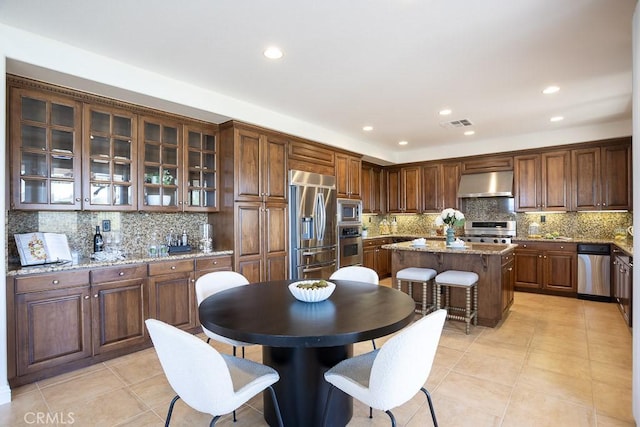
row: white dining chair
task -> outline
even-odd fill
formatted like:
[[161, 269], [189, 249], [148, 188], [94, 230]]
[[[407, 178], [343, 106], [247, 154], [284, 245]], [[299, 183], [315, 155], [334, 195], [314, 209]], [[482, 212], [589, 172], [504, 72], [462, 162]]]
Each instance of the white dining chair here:
[[419, 391], [423, 391], [427, 398], [434, 426], [438, 425], [430, 394], [424, 386], [430, 373], [447, 313], [445, 310], [440, 309], [420, 319], [388, 340], [380, 349], [344, 360], [327, 371], [324, 376], [330, 386], [323, 416], [323, 426], [325, 424], [334, 387], [339, 389], [370, 407], [370, 419], [372, 415], [372, 408], [385, 411], [391, 419], [392, 426], [396, 426], [396, 420], [391, 410], [407, 402]]
[[214, 416], [209, 426], [213, 426], [222, 415], [233, 412], [256, 395], [268, 388], [271, 394], [279, 427], [283, 425], [280, 410], [272, 384], [279, 382], [279, 374], [273, 369], [262, 364], [228, 355], [222, 354], [196, 337], [175, 327], [155, 319], [147, 319], [145, 322], [164, 372], [170, 385], [177, 394], [171, 401], [166, 418], [165, 427], [169, 426], [172, 413], [176, 401], [181, 398], [187, 405], [196, 410]]
[[[196, 296], [198, 306], [209, 296], [221, 291], [244, 285], [248, 285], [249, 281], [241, 274], [233, 271], [219, 271], [205, 274], [196, 280], [195, 286]], [[245, 357], [244, 347], [253, 345], [252, 343], [248, 343], [228, 338], [215, 333], [202, 326], [202, 330], [207, 337], [207, 344], [212, 339], [216, 341], [231, 345], [233, 348], [233, 355], [236, 356], [236, 351], [237, 347], [242, 347], [242, 357]]]
[[347, 280], [371, 283], [377, 285], [379, 284], [379, 279], [378, 275], [374, 270], [367, 267], [359, 266], [348, 266], [337, 269], [330, 277], [330, 280]]
[[[379, 284], [379, 277], [375, 270], [361, 266], [345, 266], [337, 270], [331, 275], [329, 280], [347, 280], [371, 283], [377, 285]], [[373, 350], [377, 349], [375, 340], [372, 339]]]

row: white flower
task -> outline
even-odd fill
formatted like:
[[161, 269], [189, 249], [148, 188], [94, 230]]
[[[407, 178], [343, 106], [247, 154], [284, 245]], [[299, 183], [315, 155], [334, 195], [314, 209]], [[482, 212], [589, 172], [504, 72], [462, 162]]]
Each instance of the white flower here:
[[461, 211], [450, 208], [445, 208], [441, 213], [435, 220], [435, 224], [438, 226], [446, 225], [449, 227], [459, 226], [463, 224], [465, 217]]

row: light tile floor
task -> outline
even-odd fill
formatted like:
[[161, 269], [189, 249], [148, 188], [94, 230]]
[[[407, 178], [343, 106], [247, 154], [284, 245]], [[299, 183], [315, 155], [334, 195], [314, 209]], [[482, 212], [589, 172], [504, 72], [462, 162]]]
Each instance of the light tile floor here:
[[[440, 426], [634, 426], [631, 408], [631, 335], [615, 305], [517, 292], [508, 318], [497, 328], [473, 327], [470, 335], [465, 335], [462, 322], [447, 321], [427, 386], [433, 397], [436, 412]], [[96, 426], [162, 426], [170, 398], [174, 395], [165, 378], [154, 351], [149, 349], [13, 390], [13, 402], [0, 406], [0, 426], [10, 426], [57, 425]], [[410, 402], [394, 410], [399, 426], [414, 427], [432, 425], [424, 395], [420, 392]], [[259, 395], [238, 411], [238, 421], [234, 424], [229, 415], [221, 419], [217, 425], [242, 427], [266, 425], [262, 417], [262, 399]], [[211, 417], [196, 412], [178, 400], [172, 419], [172, 426], [208, 425]], [[368, 418], [368, 408], [355, 401], [354, 414], [349, 426], [390, 426], [388, 417], [383, 412], [374, 412], [373, 420]], [[246, 357], [261, 362], [261, 349], [255, 346], [247, 348]], [[371, 342], [362, 342], [355, 345], [355, 354], [371, 351]], [[219, 345], [220, 351], [230, 352], [230, 346]], [[376, 340], [378, 344], [384, 344], [385, 338]], [[38, 424], [36, 416], [44, 417]]]

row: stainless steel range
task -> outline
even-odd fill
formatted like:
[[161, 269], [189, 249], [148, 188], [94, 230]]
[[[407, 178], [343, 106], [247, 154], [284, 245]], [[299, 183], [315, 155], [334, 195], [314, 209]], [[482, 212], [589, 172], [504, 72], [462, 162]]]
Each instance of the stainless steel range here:
[[512, 238], [516, 236], [516, 221], [467, 221], [464, 226], [465, 234], [460, 238], [463, 240], [468, 242], [483, 243], [499, 243], [510, 244]]

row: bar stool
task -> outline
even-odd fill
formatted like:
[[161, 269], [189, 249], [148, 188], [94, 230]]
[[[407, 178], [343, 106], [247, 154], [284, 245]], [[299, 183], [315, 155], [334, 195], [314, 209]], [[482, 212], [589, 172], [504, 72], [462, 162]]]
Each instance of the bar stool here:
[[[447, 311], [447, 319], [460, 320], [466, 322], [466, 334], [469, 335], [470, 323], [472, 319], [475, 326], [477, 323], [478, 296], [477, 285], [479, 275], [473, 272], [453, 270], [448, 270], [439, 274], [435, 278], [435, 283], [436, 303], [437, 307], [441, 307], [441, 287], [445, 288], [445, 303], [443, 308]], [[464, 288], [466, 291], [466, 305], [464, 308], [458, 307], [450, 307], [450, 287]], [[452, 311], [457, 311], [464, 312], [464, 316], [450, 313]], [[473, 308], [472, 305], [472, 290], [473, 292]]]
[[[398, 290], [401, 290], [402, 281], [408, 282], [408, 293], [413, 299], [412, 287], [414, 282], [422, 283], [422, 309], [416, 311], [424, 316], [430, 312], [437, 309], [435, 287], [432, 282], [437, 273], [435, 270], [427, 268], [410, 267], [399, 270], [396, 274], [397, 286]], [[427, 286], [431, 283], [432, 285], [433, 297], [432, 304], [427, 305]]]

